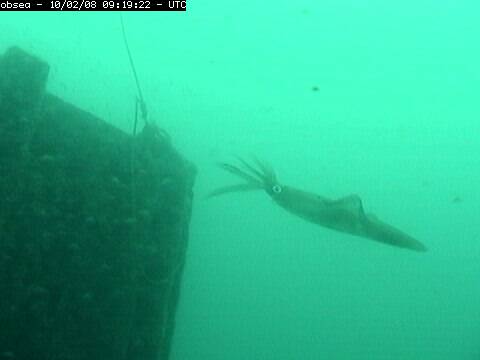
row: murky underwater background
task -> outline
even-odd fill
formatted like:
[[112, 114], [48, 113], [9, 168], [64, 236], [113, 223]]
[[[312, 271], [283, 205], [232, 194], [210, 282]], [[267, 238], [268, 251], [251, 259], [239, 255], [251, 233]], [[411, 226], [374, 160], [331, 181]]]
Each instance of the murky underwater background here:
[[[129, 40], [152, 119], [169, 132], [178, 149], [199, 168], [188, 256], [171, 359], [175, 360], [314, 359], [480, 359], [480, 121], [479, 94], [480, 66], [478, 3], [471, 1], [405, 1], [397, 4], [381, 1], [285, 1], [225, 4], [208, 0], [201, 2], [189, 1], [187, 13], [123, 13]], [[136, 91], [123, 44], [118, 13], [0, 13], [0, 52], [15, 44], [47, 60], [52, 65], [48, 87], [51, 92], [103, 118], [126, 131], [131, 131]], [[263, 193], [234, 194], [206, 201], [204, 197], [211, 189], [238, 181], [215, 167], [215, 161], [230, 160], [237, 154], [247, 157], [253, 153], [273, 164], [281, 182], [333, 198], [355, 193], [362, 197], [364, 208], [418, 238], [430, 248], [427, 253], [410, 252], [324, 229], [294, 217], [279, 208]]]

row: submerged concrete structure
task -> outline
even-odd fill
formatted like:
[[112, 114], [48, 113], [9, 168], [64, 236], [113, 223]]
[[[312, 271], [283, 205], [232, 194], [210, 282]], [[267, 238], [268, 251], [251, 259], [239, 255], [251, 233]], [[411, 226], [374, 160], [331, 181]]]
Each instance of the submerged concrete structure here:
[[168, 358], [188, 239], [188, 229], [192, 205], [192, 188], [195, 176], [195, 167], [176, 151], [163, 131], [152, 124], [147, 125], [134, 137], [45, 91], [49, 65], [17, 48], [10, 48], [0, 58], [0, 359], [33, 360], [123, 360], [163, 360]]

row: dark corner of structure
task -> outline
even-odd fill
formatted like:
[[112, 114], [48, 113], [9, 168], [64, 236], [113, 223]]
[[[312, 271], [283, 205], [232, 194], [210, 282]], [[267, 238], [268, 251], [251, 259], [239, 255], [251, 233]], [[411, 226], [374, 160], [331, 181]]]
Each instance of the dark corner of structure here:
[[45, 62], [17, 47], [10, 47], [0, 58], [0, 108], [4, 111], [15, 112], [31, 108], [38, 104], [45, 89], [50, 66]]

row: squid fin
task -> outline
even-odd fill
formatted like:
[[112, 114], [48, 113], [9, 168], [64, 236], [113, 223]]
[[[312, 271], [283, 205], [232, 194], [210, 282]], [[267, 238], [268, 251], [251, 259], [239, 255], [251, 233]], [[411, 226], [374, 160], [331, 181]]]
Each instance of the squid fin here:
[[362, 201], [358, 195], [348, 195], [350, 196], [343, 197], [339, 199], [331, 201], [330, 205], [336, 207], [344, 209], [350, 212], [355, 215], [358, 219], [362, 219], [366, 216], [363, 208]]

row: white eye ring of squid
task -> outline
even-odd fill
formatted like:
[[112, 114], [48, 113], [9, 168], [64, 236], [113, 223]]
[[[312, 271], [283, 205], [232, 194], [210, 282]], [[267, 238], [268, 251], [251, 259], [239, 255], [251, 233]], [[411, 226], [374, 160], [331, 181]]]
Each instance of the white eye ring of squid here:
[[280, 185], [276, 184], [277, 185], [272, 186], [272, 192], [276, 194], [278, 194], [282, 192], [282, 187]]

